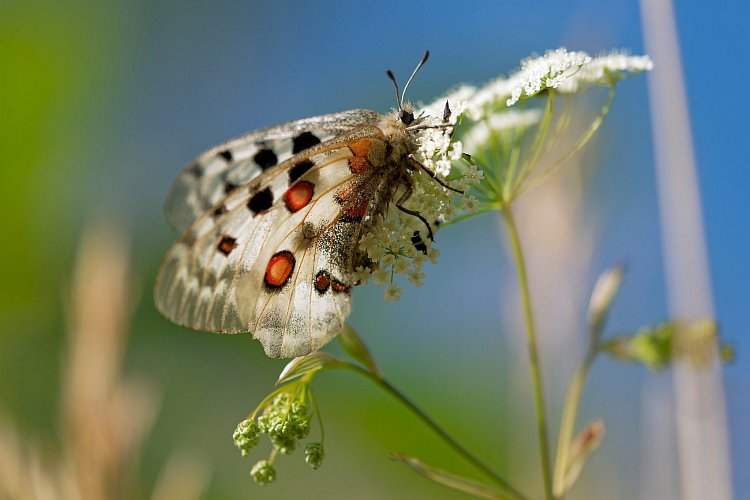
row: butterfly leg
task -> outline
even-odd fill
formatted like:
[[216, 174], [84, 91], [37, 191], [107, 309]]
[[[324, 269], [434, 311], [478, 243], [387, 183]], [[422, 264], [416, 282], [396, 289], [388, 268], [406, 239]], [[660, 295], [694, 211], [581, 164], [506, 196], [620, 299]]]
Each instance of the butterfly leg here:
[[428, 232], [428, 236], [431, 241], [434, 241], [433, 234], [430, 224], [428, 222], [419, 212], [405, 208], [403, 205], [411, 196], [413, 193], [413, 186], [410, 181], [404, 185], [406, 185], [406, 189], [402, 195], [400, 196], [395, 205], [401, 211], [409, 215], [414, 216], [418, 218], [424, 223], [427, 228]]
[[424, 171], [436, 182], [443, 187], [447, 189], [455, 192], [460, 194], [464, 194], [464, 191], [454, 188], [448, 185], [438, 177], [437, 177], [436, 173], [431, 170], [414, 158], [410, 156], [408, 159], [413, 166]]

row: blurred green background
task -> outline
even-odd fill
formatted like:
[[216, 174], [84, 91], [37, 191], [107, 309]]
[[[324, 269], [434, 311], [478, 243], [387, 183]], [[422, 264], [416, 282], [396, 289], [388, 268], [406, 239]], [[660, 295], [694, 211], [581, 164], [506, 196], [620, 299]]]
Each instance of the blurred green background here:
[[[459, 498], [386, 458], [393, 450], [416, 455], [428, 462], [466, 474], [475, 473], [394, 402], [365, 381], [347, 373], [328, 373], [316, 378], [315, 389], [326, 424], [326, 460], [320, 471], [309, 470], [300, 453], [277, 460], [278, 483], [262, 489], [253, 483], [248, 472], [254, 460], [242, 459], [231, 444], [231, 430], [268, 392], [285, 361], [267, 359], [248, 335], [220, 336], [192, 332], [170, 324], [154, 310], [150, 292], [159, 263], [174, 237], [162, 214], [162, 200], [181, 166], [205, 149], [244, 131], [302, 117], [360, 107], [386, 112], [394, 103], [384, 69], [391, 68], [402, 81], [426, 47], [433, 56], [409, 91], [412, 99], [429, 101], [459, 82], [481, 83], [516, 67], [523, 56], [561, 46], [596, 54], [615, 46], [642, 53], [638, 6], [630, 1], [496, 2], [279, 2], [11, 1], [0, 2], [0, 198], [4, 243], [0, 248], [0, 413], [54, 456], [59, 442], [59, 385], [65, 350], [66, 310], [78, 241], [85, 224], [105, 218], [130, 236], [136, 305], [123, 370], [147, 380], [161, 396], [161, 411], [141, 453], [142, 494], [146, 497], [168, 457], [177, 451], [197, 456], [211, 474], [206, 498], [285, 498], [295, 493], [312, 498]], [[485, 215], [442, 231], [437, 238], [442, 255], [421, 289], [407, 287], [400, 303], [384, 303], [380, 288], [357, 289], [352, 322], [391, 379], [466, 443], [525, 489], [539, 492], [529, 391], [521, 343], [508, 301], [513, 275], [495, 215]], [[747, 259], [750, 179], [743, 85], [748, 71], [740, 52], [749, 40], [739, 21], [749, 14], [745, 4], [728, 2], [709, 8], [680, 2], [677, 12], [704, 205], [718, 319], [725, 339], [739, 348], [739, 360], [725, 371], [736, 493], [750, 489], [750, 478], [740, 473], [749, 464], [750, 365], [744, 358], [750, 276]], [[611, 318], [611, 331], [623, 331], [666, 318], [645, 77], [621, 83], [612, 113], [595, 142], [598, 170], [579, 184], [580, 200], [573, 214], [586, 231], [572, 279], [584, 298], [571, 304], [573, 315], [564, 335], [550, 326], [543, 349], [552, 364], [547, 387], [555, 422], [563, 387], [579, 349], [587, 294], [599, 270], [623, 258], [631, 269]], [[605, 443], [577, 488], [579, 496], [644, 497], [643, 453], [648, 436], [644, 398], [651, 384], [668, 385], [669, 376], [607, 361], [595, 365], [581, 414], [582, 421], [601, 415], [608, 426]], [[540, 324], [555, 325], [554, 309]], [[565, 293], [563, 277], [550, 290]]]

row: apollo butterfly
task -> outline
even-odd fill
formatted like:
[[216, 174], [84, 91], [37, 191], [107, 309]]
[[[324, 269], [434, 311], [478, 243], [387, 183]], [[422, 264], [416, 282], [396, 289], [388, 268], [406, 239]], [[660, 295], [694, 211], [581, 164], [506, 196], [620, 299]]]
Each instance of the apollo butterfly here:
[[393, 73], [387, 72], [396, 87], [398, 110], [386, 116], [370, 110], [353, 110], [294, 121], [252, 132], [209, 150], [187, 165], [178, 177], [167, 199], [166, 210], [169, 223], [182, 235], [167, 253], [155, 283], [155, 303], [160, 312], [177, 324], [200, 330], [225, 333], [251, 332], [270, 357], [299, 357], [319, 348], [340, 332], [351, 309], [351, 291], [357, 283], [353, 270], [377, 266], [358, 246], [360, 240], [392, 203], [403, 212], [422, 220], [432, 238], [431, 225], [416, 211], [403, 207], [413, 190], [413, 178], [417, 171], [428, 172], [437, 182], [451, 190], [414, 157], [417, 133], [433, 126], [423, 122], [403, 100], [410, 81], [429, 56], [427, 51], [400, 94]]

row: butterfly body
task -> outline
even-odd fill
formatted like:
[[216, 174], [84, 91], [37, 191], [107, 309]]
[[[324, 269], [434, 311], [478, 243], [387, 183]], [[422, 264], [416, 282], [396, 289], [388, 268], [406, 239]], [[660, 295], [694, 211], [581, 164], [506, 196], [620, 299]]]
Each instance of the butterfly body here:
[[413, 115], [404, 120], [403, 110], [386, 116], [367, 110], [355, 110], [296, 121], [253, 132], [211, 149], [186, 166], [178, 178], [167, 201], [168, 220], [182, 235], [167, 254], [156, 282], [155, 301], [158, 309], [173, 322], [199, 330], [227, 333], [251, 332], [270, 357], [297, 357], [318, 349], [341, 330], [351, 308], [351, 290], [356, 284], [353, 273], [356, 268], [375, 265], [359, 247], [359, 240], [384, 215], [392, 202], [399, 206], [411, 194], [417, 146]]

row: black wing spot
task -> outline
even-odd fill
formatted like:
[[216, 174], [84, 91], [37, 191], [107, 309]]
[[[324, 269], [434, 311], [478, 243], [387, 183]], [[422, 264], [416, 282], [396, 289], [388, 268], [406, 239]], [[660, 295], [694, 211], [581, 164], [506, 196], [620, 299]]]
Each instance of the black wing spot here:
[[229, 194], [234, 191], [239, 187], [238, 185], [228, 181], [225, 181], [225, 184], [224, 188], [225, 194]]
[[269, 186], [267, 188], [254, 194], [249, 200], [247, 206], [255, 215], [269, 209], [273, 204], [273, 195]]
[[264, 170], [269, 168], [277, 164], [278, 160], [277, 156], [274, 151], [268, 148], [264, 148], [259, 151], [254, 155], [253, 159], [256, 164]]
[[307, 159], [294, 165], [289, 171], [289, 176], [290, 184], [294, 183], [298, 179], [314, 166], [314, 164], [311, 160]]
[[227, 149], [222, 151], [217, 154], [225, 160], [225, 161], [230, 162], [233, 160], [233, 155], [231, 151]]
[[217, 248], [226, 256], [228, 256], [234, 248], [236, 241], [236, 239], [228, 236], [224, 236], [219, 243]]
[[198, 162], [194, 162], [186, 168], [186, 171], [193, 175], [196, 179], [200, 179], [203, 175], [204, 174], [203, 169], [201, 166]]
[[358, 223], [362, 221], [362, 216], [356, 213], [350, 211], [346, 211], [337, 219], [343, 223]]
[[310, 132], [304, 132], [293, 138], [293, 148], [292, 153], [295, 154], [299, 152], [309, 148], [321, 142], [319, 138], [314, 135]]
[[223, 204], [214, 209], [212, 213], [213, 217], [218, 218], [225, 214], [227, 211], [226, 207]]

